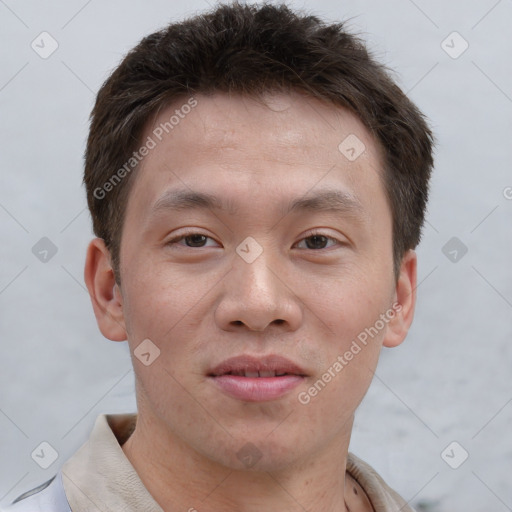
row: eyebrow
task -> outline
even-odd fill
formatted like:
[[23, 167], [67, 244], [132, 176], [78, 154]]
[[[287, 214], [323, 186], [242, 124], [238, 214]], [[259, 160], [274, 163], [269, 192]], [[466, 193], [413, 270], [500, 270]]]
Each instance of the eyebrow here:
[[[330, 189], [323, 189], [289, 202], [284, 208], [280, 209], [280, 213], [284, 216], [290, 213], [306, 211], [328, 211], [356, 218], [364, 217], [364, 208], [360, 201], [352, 194], [345, 191]], [[162, 211], [171, 211], [176, 212], [196, 209], [201, 210], [219, 210], [227, 212], [231, 215], [237, 215], [239, 209], [232, 199], [223, 199], [208, 193], [181, 189], [179, 190], [170, 190], [157, 200], [150, 211], [150, 217], [155, 216]]]

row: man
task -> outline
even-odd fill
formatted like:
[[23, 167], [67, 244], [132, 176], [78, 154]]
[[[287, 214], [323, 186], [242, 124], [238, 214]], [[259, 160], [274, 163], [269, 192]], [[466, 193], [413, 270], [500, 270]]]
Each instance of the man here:
[[99, 415], [90, 438], [50, 481], [18, 498], [10, 511], [257, 511], [268, 510], [325, 512], [413, 510], [370, 466], [348, 451], [354, 415], [371, 382], [382, 346], [395, 347], [403, 341], [414, 317], [417, 246], [423, 224], [432, 164], [432, 135], [422, 115], [342, 24], [326, 25], [316, 17], [297, 14], [285, 6], [231, 4], [173, 25], [140, 41], [100, 89], [94, 109], [86, 153], [84, 181], [96, 236], [88, 248], [84, 276], [101, 333], [110, 340], [129, 342], [136, 379], [137, 414]]

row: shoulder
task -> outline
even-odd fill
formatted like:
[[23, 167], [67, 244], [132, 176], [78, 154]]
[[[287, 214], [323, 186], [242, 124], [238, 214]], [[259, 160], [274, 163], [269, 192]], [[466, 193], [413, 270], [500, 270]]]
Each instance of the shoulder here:
[[60, 471], [51, 479], [37, 487], [24, 493], [14, 500], [12, 504], [1, 510], [1, 512], [71, 512], [64, 490], [62, 482], [62, 476]]
[[373, 467], [349, 452], [347, 460], [347, 471], [354, 480], [361, 486], [369, 500], [375, 512], [393, 512], [397, 511], [404, 512], [414, 512], [414, 510], [403, 497], [402, 497], [386, 483]]

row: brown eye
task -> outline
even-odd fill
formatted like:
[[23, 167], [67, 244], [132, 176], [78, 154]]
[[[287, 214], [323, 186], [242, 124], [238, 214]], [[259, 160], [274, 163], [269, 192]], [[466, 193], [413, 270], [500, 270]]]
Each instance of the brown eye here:
[[328, 240], [328, 238], [322, 235], [313, 235], [311, 236], [306, 238], [306, 246], [310, 249], [323, 249]]
[[216, 243], [214, 239], [206, 235], [200, 233], [192, 232], [184, 233], [168, 241], [166, 245], [171, 246], [183, 247], [188, 248], [195, 248], [210, 247], [211, 245], [207, 245], [208, 240], [210, 240], [215, 243]]
[[[327, 249], [334, 246], [338, 245], [342, 245], [340, 241], [334, 238], [318, 233], [313, 233], [308, 236], [303, 238], [298, 244], [305, 242], [304, 246], [299, 248], [303, 248], [313, 250], [318, 250]], [[335, 242], [329, 247], [326, 245], [330, 242]]]
[[182, 238], [187, 242], [187, 246], [192, 247], [202, 247], [208, 237], [198, 234], [192, 234], [194, 235], [189, 235]]

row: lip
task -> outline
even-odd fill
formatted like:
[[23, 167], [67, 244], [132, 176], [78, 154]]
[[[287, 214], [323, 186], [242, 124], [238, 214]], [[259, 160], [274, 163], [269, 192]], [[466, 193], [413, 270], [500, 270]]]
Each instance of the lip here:
[[[236, 399], [256, 402], [274, 400], [284, 396], [303, 381], [307, 375], [304, 369], [286, 358], [276, 355], [270, 355], [262, 357], [256, 357], [248, 355], [242, 355], [225, 360], [214, 368], [207, 374], [211, 381], [224, 393]], [[248, 377], [229, 373], [252, 372], [265, 372], [272, 371], [278, 373], [287, 373], [282, 376], [260, 377]]]
[[222, 362], [209, 371], [208, 376], [220, 376], [232, 372], [234, 373], [243, 371], [254, 372], [274, 371], [280, 373], [287, 373], [293, 375], [306, 376], [306, 371], [290, 360], [284, 357], [277, 355], [269, 355], [261, 357], [256, 357], [249, 355], [242, 355], [230, 358]]

